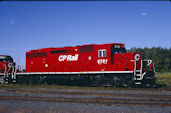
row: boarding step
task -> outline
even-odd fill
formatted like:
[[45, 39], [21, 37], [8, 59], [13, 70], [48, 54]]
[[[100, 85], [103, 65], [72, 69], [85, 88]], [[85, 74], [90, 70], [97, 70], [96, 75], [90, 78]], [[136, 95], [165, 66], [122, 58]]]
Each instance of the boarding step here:
[[136, 74], [134, 78], [134, 80], [142, 80], [142, 76], [141, 78], [142, 75], [140, 74]]
[[13, 83], [16, 83], [16, 80], [12, 80]]
[[139, 81], [143, 79], [134, 77], [134, 80], [139, 80]]
[[136, 85], [141, 85], [141, 82], [135, 82]]
[[136, 78], [136, 80], [143, 80], [140, 78]]
[[136, 70], [136, 72], [141, 72], [141, 70]]
[[142, 75], [140, 74], [136, 74], [137, 77], [140, 77]]

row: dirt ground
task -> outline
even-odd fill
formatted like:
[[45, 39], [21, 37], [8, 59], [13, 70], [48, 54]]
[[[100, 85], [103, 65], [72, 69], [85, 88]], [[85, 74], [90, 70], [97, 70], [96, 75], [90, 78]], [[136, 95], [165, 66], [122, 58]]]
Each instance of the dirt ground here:
[[82, 89], [80, 88], [78, 89], [70, 87], [69, 89], [55, 88], [40, 88], [36, 87], [32, 88], [26, 88], [0, 88], [0, 113], [171, 113], [171, 88], [152, 89], [124, 88], [118, 88], [110, 90], [106, 90]]

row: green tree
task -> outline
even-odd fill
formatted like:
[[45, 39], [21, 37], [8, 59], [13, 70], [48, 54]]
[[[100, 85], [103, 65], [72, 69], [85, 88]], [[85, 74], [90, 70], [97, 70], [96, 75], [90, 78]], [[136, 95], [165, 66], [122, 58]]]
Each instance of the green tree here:
[[154, 61], [156, 70], [158, 72], [164, 72], [168, 71], [166, 72], [170, 71], [171, 73], [171, 48], [169, 49], [158, 47], [146, 48], [148, 47], [142, 48], [136, 48], [134, 47], [129, 50], [127, 51], [129, 52], [133, 52], [142, 53], [143, 59], [152, 59]]

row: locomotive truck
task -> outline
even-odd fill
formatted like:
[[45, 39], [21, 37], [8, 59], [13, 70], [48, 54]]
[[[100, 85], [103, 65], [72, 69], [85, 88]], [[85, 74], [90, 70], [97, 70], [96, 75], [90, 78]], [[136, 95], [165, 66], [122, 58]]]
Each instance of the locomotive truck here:
[[155, 82], [155, 76], [154, 78], [155, 73], [154, 62], [148, 59], [143, 59], [141, 53], [127, 53], [125, 47], [123, 43], [113, 43], [109, 44], [93, 44], [71, 47], [49, 48], [44, 48], [35, 50], [31, 50], [26, 53], [26, 71], [22, 72], [16, 71], [17, 69], [11, 57], [7, 56], [0, 59], [11, 59], [10, 61], [6, 61], [0, 60], [0, 70], [1, 78], [3, 78], [5, 83], [9, 83], [13, 82], [20, 83], [42, 83], [46, 82], [48, 83], [55, 82], [63, 84], [66, 83], [78, 83], [96, 85], [102, 85], [123, 86], [127, 87], [130, 86], [139, 85], [144, 86], [148, 85], [152, 86]]

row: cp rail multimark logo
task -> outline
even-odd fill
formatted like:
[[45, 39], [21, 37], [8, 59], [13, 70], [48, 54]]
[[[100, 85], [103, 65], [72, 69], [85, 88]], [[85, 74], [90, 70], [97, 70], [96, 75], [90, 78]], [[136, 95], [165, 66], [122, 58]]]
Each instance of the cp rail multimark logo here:
[[78, 59], [78, 54], [73, 55], [75, 56], [69, 55], [60, 55], [58, 58], [59, 61], [77, 61]]

